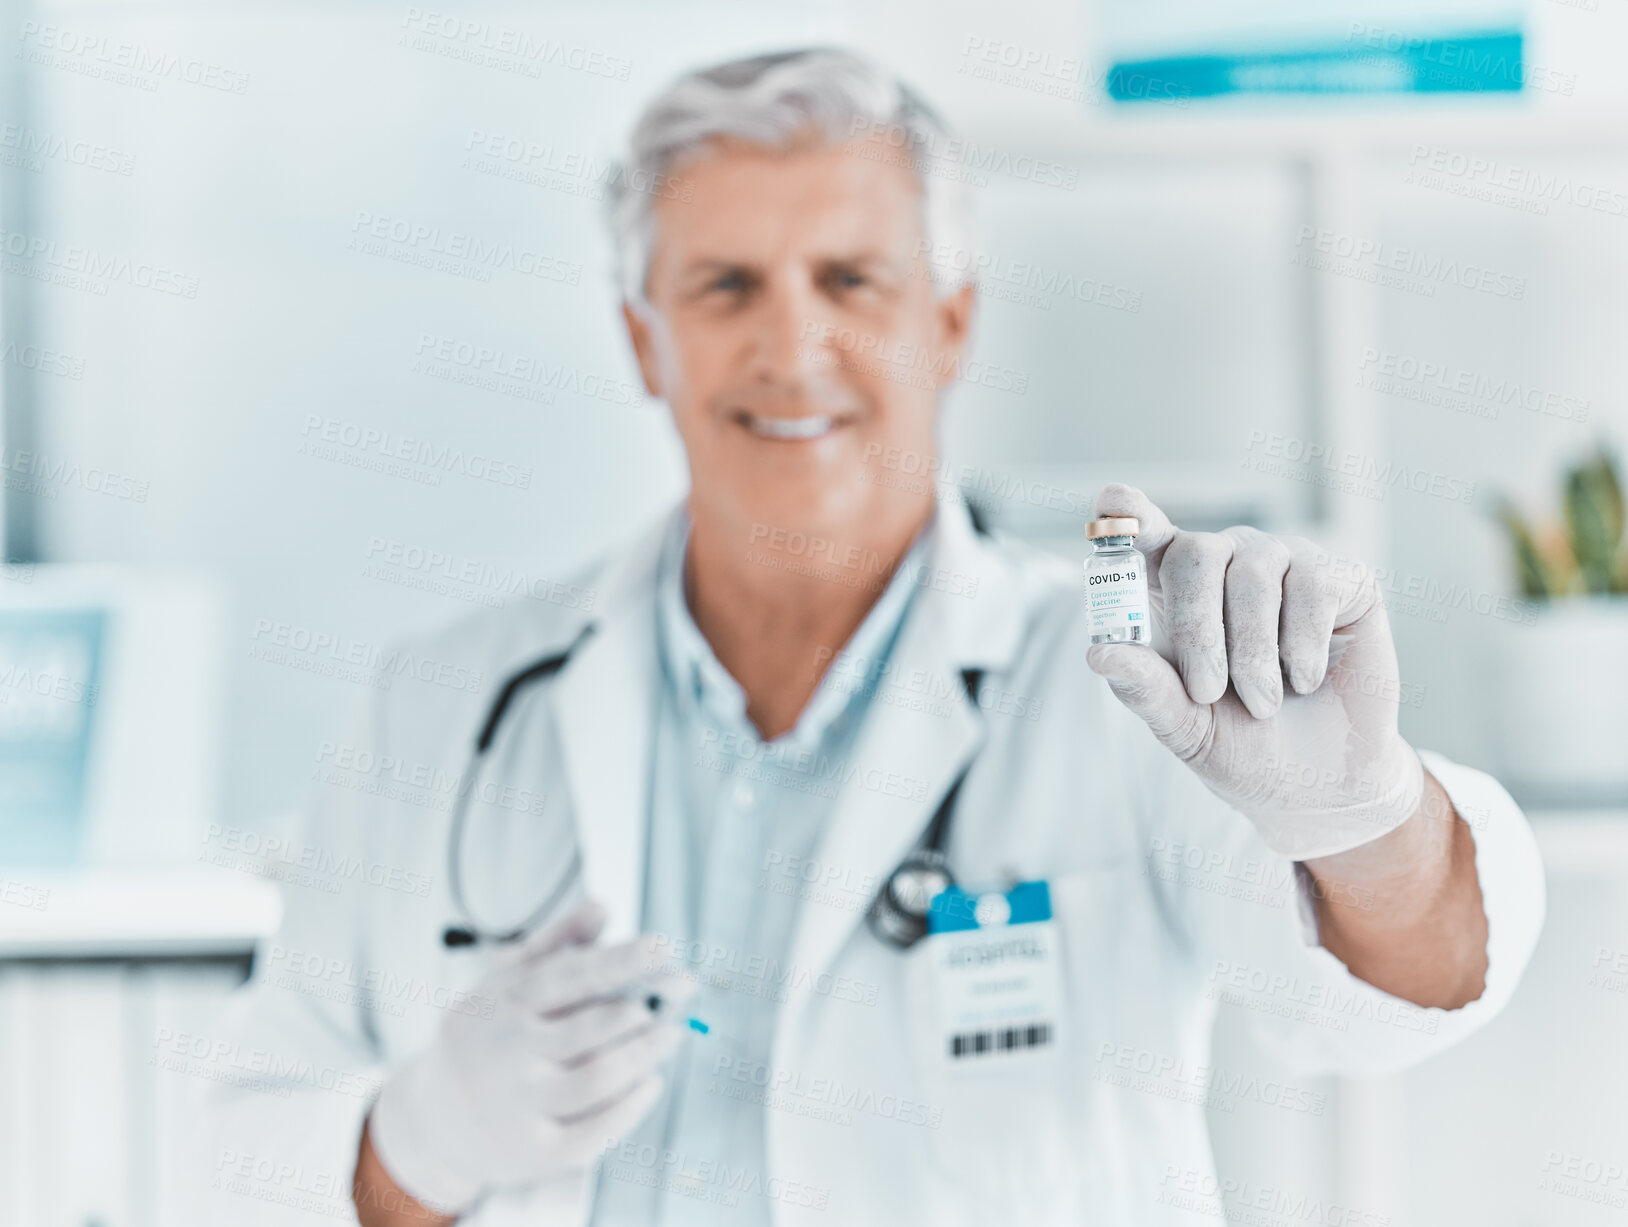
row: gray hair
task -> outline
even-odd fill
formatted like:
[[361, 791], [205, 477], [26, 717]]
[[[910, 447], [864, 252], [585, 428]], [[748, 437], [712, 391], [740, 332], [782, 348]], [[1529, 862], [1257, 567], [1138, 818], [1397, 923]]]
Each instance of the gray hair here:
[[934, 290], [943, 295], [973, 279], [971, 200], [963, 169], [954, 162], [948, 129], [934, 110], [915, 92], [874, 63], [852, 52], [833, 48], [810, 48], [733, 60], [684, 75], [648, 104], [632, 131], [629, 156], [610, 177], [609, 218], [616, 249], [617, 275], [623, 297], [640, 304], [655, 243], [653, 201], [659, 195], [682, 199], [683, 184], [668, 173], [675, 164], [718, 138], [735, 138], [777, 149], [791, 148], [810, 129], [837, 143], [863, 135], [879, 136], [914, 168], [922, 188], [923, 229]]

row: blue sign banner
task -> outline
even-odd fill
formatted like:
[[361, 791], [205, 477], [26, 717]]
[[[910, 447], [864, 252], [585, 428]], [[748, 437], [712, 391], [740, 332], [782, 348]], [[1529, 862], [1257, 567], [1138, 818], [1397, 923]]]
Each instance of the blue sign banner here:
[[1517, 29], [1457, 37], [1402, 37], [1389, 30], [1355, 25], [1339, 43], [1294, 50], [1186, 55], [1115, 63], [1106, 75], [1108, 96], [1119, 102], [1158, 102], [1236, 94], [1484, 93], [1518, 92], [1528, 84], [1522, 33]]

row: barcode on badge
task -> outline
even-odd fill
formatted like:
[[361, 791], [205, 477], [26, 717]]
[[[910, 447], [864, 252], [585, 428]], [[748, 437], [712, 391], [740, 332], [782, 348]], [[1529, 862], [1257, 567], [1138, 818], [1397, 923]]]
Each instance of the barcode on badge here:
[[950, 1037], [950, 1054], [952, 1058], [972, 1057], [1048, 1045], [1053, 1039], [1053, 1026], [1049, 1022], [1027, 1026], [962, 1033]]

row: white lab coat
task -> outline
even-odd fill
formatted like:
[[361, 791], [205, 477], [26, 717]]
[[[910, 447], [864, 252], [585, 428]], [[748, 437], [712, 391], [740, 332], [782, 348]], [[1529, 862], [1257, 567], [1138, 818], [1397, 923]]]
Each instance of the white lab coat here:
[[[1013, 542], [976, 535], [962, 506], [942, 502], [931, 565], [897, 644], [892, 681], [875, 699], [817, 857], [845, 885], [881, 881], [912, 846], [961, 766], [977, 755], [961, 793], [949, 853], [963, 882], [1048, 878], [1063, 951], [1064, 1014], [1054, 1049], [950, 1067], [942, 1059], [924, 945], [902, 954], [872, 937], [858, 908], [804, 902], [790, 962], [816, 991], [793, 990], [782, 1009], [773, 1066], [848, 1103], [843, 1117], [776, 1106], [763, 1110], [776, 1224], [1207, 1223], [1218, 1219], [1181, 1195], [1213, 1171], [1201, 1099], [1217, 1000], [1231, 994], [1279, 1058], [1306, 1072], [1392, 1070], [1432, 1054], [1477, 1028], [1506, 1003], [1534, 947], [1544, 910], [1540, 859], [1523, 815], [1494, 779], [1427, 753], [1424, 759], [1473, 828], [1490, 935], [1486, 994], [1460, 1011], [1417, 1010], [1357, 980], [1312, 937], [1292, 868], [1155, 740], [1083, 661], [1088, 642], [1077, 569]], [[206, 1158], [222, 1221], [331, 1222], [342, 1213], [368, 1097], [357, 1089], [429, 1040], [445, 1009], [460, 1007], [492, 953], [443, 947], [439, 934], [457, 917], [446, 894], [446, 805], [425, 804], [417, 789], [464, 771], [473, 737], [504, 677], [597, 626], [560, 674], [529, 693], [510, 714], [487, 772], [513, 788], [502, 823], [470, 834], [467, 897], [491, 925], [523, 916], [566, 862], [565, 830], [581, 841], [586, 888], [609, 906], [615, 936], [637, 930], [657, 666], [652, 595], [660, 526], [569, 584], [518, 596], [408, 647], [350, 739], [325, 746], [302, 862], [344, 868], [341, 890], [289, 884], [285, 925], [216, 1030], [282, 1085], [212, 1086]], [[468, 1221], [483, 1224], [583, 1224], [594, 1184], [584, 1176], [494, 1196]], [[333, 778], [347, 745], [387, 761]], [[963, 697], [960, 670], [984, 669], [982, 711]]]

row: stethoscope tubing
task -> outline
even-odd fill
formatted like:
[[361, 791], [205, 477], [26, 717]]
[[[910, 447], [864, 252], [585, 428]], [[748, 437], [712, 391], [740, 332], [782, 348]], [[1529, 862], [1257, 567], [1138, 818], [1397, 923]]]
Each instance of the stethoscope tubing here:
[[[500, 691], [478, 735], [465, 780], [461, 780], [450, 818], [447, 856], [448, 890], [452, 906], [464, 923], [448, 925], [442, 932], [442, 943], [449, 948], [478, 945], [509, 944], [522, 940], [551, 914], [582, 874], [581, 847], [574, 847], [570, 864], [546, 896], [516, 927], [500, 930], [485, 929], [475, 922], [463, 889], [462, 843], [470, 799], [503, 717], [521, 689], [556, 674], [592, 630], [591, 625], [565, 651], [551, 654], [512, 675]], [[907, 951], [925, 936], [928, 929], [927, 908], [905, 903], [895, 886], [902, 872], [927, 866], [944, 877], [947, 886], [954, 886], [946, 852], [956, 798], [971, 766], [970, 761], [948, 789], [922, 841], [891, 873], [866, 912], [867, 925], [882, 943]], [[981, 670], [964, 670], [963, 681], [975, 705]]]

